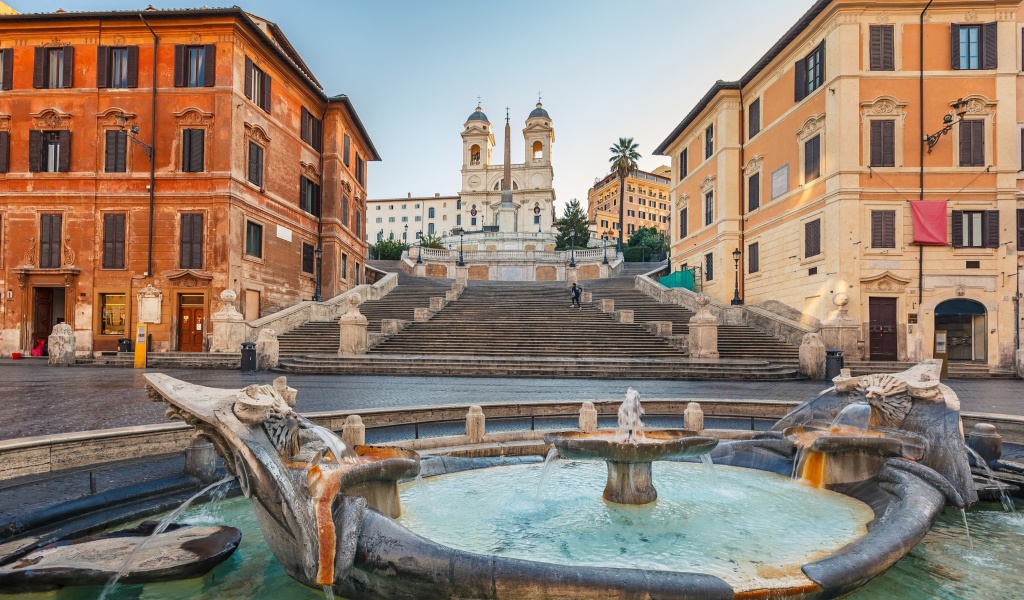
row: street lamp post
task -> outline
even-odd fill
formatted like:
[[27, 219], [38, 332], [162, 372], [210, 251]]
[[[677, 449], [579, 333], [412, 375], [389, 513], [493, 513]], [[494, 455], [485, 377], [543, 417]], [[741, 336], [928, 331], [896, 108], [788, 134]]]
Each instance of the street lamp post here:
[[603, 249], [603, 264], [608, 266], [609, 262], [607, 258], [607, 246], [608, 234], [606, 230], [602, 235]]
[[[944, 127], [935, 133], [930, 135], [924, 135], [923, 141], [927, 143], [927, 151], [930, 154], [942, 135], [948, 133], [954, 125], [962, 121], [967, 112], [968, 106], [968, 102], [962, 98], [950, 104], [952, 108], [952, 112], [943, 117]], [[954, 121], [954, 113], [957, 117]]]
[[641, 262], [644, 263], [646, 262], [645, 247], [645, 238], [641, 238], [642, 258]]
[[570, 231], [570, 259], [569, 268], [575, 268], [576, 266], [574, 258], [574, 245], [575, 231]]
[[403, 242], [407, 244], [408, 223], [404, 226], [403, 237]]
[[417, 259], [416, 264], [423, 264], [422, 257], [422, 230], [420, 230], [418, 240], [418, 248]]
[[458, 231], [460, 236], [459, 253], [459, 257], [458, 266], [465, 266], [463, 252], [463, 243], [464, 229], [460, 228]]
[[380, 253], [379, 244], [382, 242], [384, 230], [383, 229], [378, 232], [377, 237], [376, 253], [376, 257], [379, 261], [380, 257]]
[[738, 270], [738, 265], [742, 254], [738, 247], [732, 253], [735, 265], [735, 278], [734, 297], [731, 302], [732, 305], [742, 305], [743, 301], [740, 297], [738, 283], [739, 283]]
[[323, 302], [321, 285], [322, 277], [322, 253], [323, 255], [322, 247], [318, 246], [314, 252], [316, 260], [316, 285], [314, 294], [311, 300], [318, 302]]

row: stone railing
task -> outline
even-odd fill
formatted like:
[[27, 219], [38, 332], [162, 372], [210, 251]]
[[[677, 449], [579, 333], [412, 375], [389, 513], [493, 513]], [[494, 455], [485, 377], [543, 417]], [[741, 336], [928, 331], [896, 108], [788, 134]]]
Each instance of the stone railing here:
[[[562, 263], [569, 262], [574, 257], [577, 262], [583, 261], [590, 262], [597, 260], [603, 260], [606, 251], [601, 248], [588, 248], [571, 251], [516, 250], [464, 250], [462, 254], [464, 262], [524, 260], [538, 262], [555, 262]], [[458, 249], [421, 248], [417, 246], [413, 246], [408, 249], [407, 254], [408, 259], [414, 262], [420, 255], [424, 261], [458, 261], [460, 253]], [[614, 249], [607, 255], [610, 263], [615, 257], [615, 250]]]

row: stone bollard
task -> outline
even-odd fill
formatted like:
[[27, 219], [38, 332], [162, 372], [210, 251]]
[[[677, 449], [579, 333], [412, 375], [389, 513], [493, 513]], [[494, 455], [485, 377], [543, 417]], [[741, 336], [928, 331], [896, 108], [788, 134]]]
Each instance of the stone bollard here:
[[210, 345], [210, 352], [237, 352], [242, 342], [247, 341], [247, 327], [243, 315], [236, 309], [235, 304], [238, 295], [231, 289], [224, 289], [220, 295], [221, 300], [224, 304], [221, 310], [211, 315], [212, 331]]
[[468, 285], [469, 273], [469, 268], [465, 266], [457, 266], [456, 269], [455, 283], [455, 287], [460, 288], [464, 288]]
[[717, 334], [719, 323], [718, 319], [709, 311], [710, 298], [704, 294], [700, 294], [697, 299], [698, 307], [697, 313], [689, 319], [689, 331], [688, 338], [690, 358], [716, 358], [720, 356], [717, 348], [718, 338]]
[[699, 403], [693, 402], [689, 402], [684, 412], [684, 429], [699, 432], [704, 430], [704, 414]]
[[593, 303], [593, 293], [585, 291], [581, 293], [581, 302], [586, 303]]
[[966, 442], [967, 447], [973, 450], [988, 464], [989, 464], [1002, 458], [1002, 438], [994, 425], [986, 423], [977, 423], [967, 437]]
[[190, 442], [185, 451], [185, 465], [184, 472], [198, 479], [205, 484], [211, 483], [216, 480], [217, 453], [213, 444], [205, 435], [195, 435]]
[[396, 334], [407, 326], [409, 322], [408, 320], [400, 319], [381, 319], [381, 334], [388, 336]]
[[456, 300], [460, 297], [460, 290], [456, 289], [447, 290], [445, 294], [445, 300], [450, 302]]
[[643, 324], [643, 325], [646, 330], [652, 334], [658, 337], [667, 339], [672, 337], [673, 333], [673, 323], [670, 321], [649, 321]]
[[256, 343], [256, 370], [269, 370], [277, 367], [279, 363], [280, 349], [278, 338], [275, 330], [271, 329], [262, 329], [259, 334]]
[[566, 267], [566, 280], [567, 286], [571, 286], [574, 282], [578, 284], [579, 280], [579, 272], [577, 267]]
[[466, 433], [469, 438], [471, 443], [479, 443], [483, 441], [485, 433], [485, 417], [480, 406], [475, 405], [470, 407], [469, 411], [466, 418]]
[[599, 299], [598, 302], [598, 308], [601, 312], [606, 313], [611, 313], [615, 311], [614, 307], [615, 303], [614, 299]]
[[414, 322], [425, 322], [429, 321], [431, 317], [436, 313], [429, 308], [414, 308]]
[[810, 379], [818, 380], [825, 378], [825, 364], [826, 348], [821, 338], [821, 335], [817, 333], [808, 333], [803, 336], [801, 345], [799, 349], [799, 372]]
[[344, 423], [342, 431], [342, 440], [350, 450], [359, 445], [365, 445], [365, 427], [359, 415], [349, 415]]
[[53, 327], [52, 333], [48, 337], [48, 364], [51, 366], [67, 366], [74, 365], [75, 361], [75, 349], [76, 343], [74, 333], [72, 327], [66, 323], [60, 323]]
[[367, 339], [367, 319], [358, 310], [359, 300], [358, 295], [352, 295], [349, 300], [350, 305], [347, 313], [342, 316], [339, 321], [340, 332], [339, 355], [354, 354], [362, 354], [366, 352], [368, 346]]
[[584, 432], [593, 432], [597, 430], [598, 420], [597, 412], [593, 402], [587, 401], [582, 404], [579, 415], [579, 429]]
[[620, 310], [616, 310], [614, 314], [617, 322], [622, 323], [634, 323], [634, 311], [630, 309], [624, 309]]
[[442, 297], [430, 297], [430, 309], [436, 311], [443, 309], [446, 303], [446, 299]]

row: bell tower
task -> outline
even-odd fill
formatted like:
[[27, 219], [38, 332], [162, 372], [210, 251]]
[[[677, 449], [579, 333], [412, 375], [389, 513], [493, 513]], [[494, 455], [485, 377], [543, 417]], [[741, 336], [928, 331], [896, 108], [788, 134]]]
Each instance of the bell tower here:
[[530, 114], [526, 121], [526, 125], [523, 131], [525, 146], [525, 162], [528, 167], [535, 166], [551, 166], [551, 148], [554, 141], [554, 131], [549, 114], [543, 107], [539, 99], [535, 108]]

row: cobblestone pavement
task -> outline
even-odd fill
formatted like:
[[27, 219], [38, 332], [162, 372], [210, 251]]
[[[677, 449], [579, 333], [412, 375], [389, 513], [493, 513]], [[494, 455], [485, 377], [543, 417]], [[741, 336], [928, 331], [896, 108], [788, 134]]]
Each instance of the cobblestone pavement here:
[[[411, 377], [378, 376], [289, 375], [289, 384], [299, 390], [296, 409], [301, 412], [518, 401], [554, 401], [621, 398], [630, 385], [639, 390], [643, 398], [804, 400], [825, 388], [820, 381], [687, 381]], [[0, 440], [13, 438], [165, 422], [163, 404], [151, 402], [145, 395], [142, 371], [119, 368], [51, 368], [40, 362], [18, 362], [0, 358]], [[959, 394], [964, 411], [1024, 415], [1024, 380], [964, 379], [946, 382]], [[231, 370], [167, 370], [159, 370], [175, 378], [214, 387], [236, 388], [258, 382], [269, 382], [276, 375], [271, 373], [245, 374]]]

